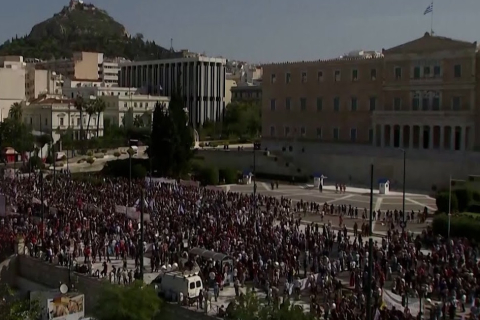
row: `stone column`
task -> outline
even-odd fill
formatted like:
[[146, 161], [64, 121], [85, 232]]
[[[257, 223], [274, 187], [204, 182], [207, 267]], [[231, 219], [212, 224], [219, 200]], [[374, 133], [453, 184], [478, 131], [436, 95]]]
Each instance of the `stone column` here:
[[429, 126], [429, 144], [428, 149], [433, 149], [433, 144], [434, 140], [433, 135], [434, 137], [434, 126]]
[[461, 143], [460, 148], [461, 146], [461, 151], [466, 151], [467, 147], [467, 127], [465, 126], [464, 125], [461, 129]]
[[413, 126], [409, 125], [408, 127], [409, 131], [408, 142], [408, 148], [411, 149], [413, 148]]
[[381, 139], [380, 140], [380, 147], [385, 147], [385, 126], [386, 125], [382, 124], [380, 126]]
[[404, 129], [403, 125], [400, 125], [399, 128], [399, 146], [400, 148], [404, 148]]
[[440, 140], [439, 149], [442, 150], [444, 149], [445, 131], [445, 127], [444, 126], [440, 126]]
[[451, 131], [450, 135], [451, 133], [450, 142], [450, 150], [454, 151], [455, 149], [455, 128], [456, 128], [455, 126], [451, 126]]
[[423, 125], [419, 125], [419, 149], [423, 150], [424, 148], [423, 140], [424, 138], [424, 127]]

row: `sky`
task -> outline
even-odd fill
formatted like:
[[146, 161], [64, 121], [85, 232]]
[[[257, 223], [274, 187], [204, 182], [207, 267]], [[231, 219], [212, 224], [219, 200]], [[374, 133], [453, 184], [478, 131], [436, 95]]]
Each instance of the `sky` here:
[[[172, 38], [175, 50], [184, 49], [209, 55], [258, 63], [323, 59], [335, 57], [354, 50], [382, 50], [421, 37], [425, 32], [430, 31], [431, 15], [422, 15], [432, 0], [204, 0], [85, 0], [105, 10], [115, 19], [124, 25], [130, 34], [142, 33], [145, 39], [153, 40], [168, 49]], [[480, 39], [480, 0], [434, 0], [433, 28], [434, 34], [474, 42]], [[0, 13], [0, 43], [18, 34], [20, 36], [29, 33], [33, 25], [50, 17], [68, 4], [68, 0], [1, 0], [2, 6]]]

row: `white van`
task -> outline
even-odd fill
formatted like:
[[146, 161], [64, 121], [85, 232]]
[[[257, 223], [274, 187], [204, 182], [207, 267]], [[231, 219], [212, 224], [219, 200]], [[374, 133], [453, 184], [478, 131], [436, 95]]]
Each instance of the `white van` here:
[[172, 301], [178, 301], [180, 293], [182, 293], [184, 299], [189, 298], [194, 298], [198, 297], [201, 289], [203, 289], [203, 284], [201, 278], [195, 273], [191, 274], [187, 271], [184, 272], [180, 271], [170, 271], [159, 275], [152, 281], [152, 285], [154, 285], [157, 293], [163, 296], [168, 300]]

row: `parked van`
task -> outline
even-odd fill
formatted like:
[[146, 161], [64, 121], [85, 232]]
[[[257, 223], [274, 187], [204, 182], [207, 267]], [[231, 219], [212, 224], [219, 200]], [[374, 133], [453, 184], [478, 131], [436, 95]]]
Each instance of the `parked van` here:
[[151, 282], [155, 287], [156, 292], [160, 295], [164, 296], [167, 301], [178, 301], [179, 299], [180, 293], [182, 293], [184, 299], [189, 298], [194, 298], [198, 297], [201, 289], [203, 289], [203, 284], [200, 276], [196, 273], [191, 274], [187, 271], [170, 271], [159, 275]]

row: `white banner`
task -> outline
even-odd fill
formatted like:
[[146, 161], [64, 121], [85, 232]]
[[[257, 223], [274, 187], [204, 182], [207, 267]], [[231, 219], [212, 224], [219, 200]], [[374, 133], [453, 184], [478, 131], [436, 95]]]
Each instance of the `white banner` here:
[[[135, 212], [130, 211], [126, 213], [128, 218], [136, 221], [140, 221], [141, 213], [138, 211], [133, 211]], [[144, 213], [144, 218], [143, 216], [144, 222], [150, 222], [150, 214]]]
[[150, 185], [150, 181], [151, 181], [153, 185], [158, 184], [164, 183], [167, 184], [176, 184], [176, 180], [172, 179], [162, 178], [154, 178], [146, 177], [145, 180], [146, 184], [149, 185]]

